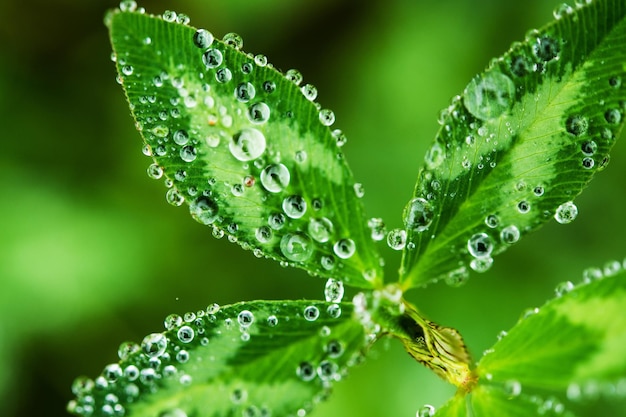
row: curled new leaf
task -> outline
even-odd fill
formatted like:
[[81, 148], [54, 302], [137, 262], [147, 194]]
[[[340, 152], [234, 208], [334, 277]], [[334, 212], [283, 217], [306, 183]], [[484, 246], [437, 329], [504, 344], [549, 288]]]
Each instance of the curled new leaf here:
[[486, 71], [474, 78], [441, 116], [442, 125], [435, 142], [426, 154], [424, 167], [420, 171], [413, 198], [406, 207], [404, 216], [407, 239], [401, 267], [401, 278], [406, 288], [421, 285], [444, 278], [453, 285], [467, 279], [469, 268], [482, 273], [492, 265], [493, 257], [552, 218], [566, 224], [576, 218], [577, 210], [572, 201], [583, 189], [595, 173], [605, 167], [609, 159], [608, 153], [623, 126], [626, 97], [626, 3], [618, 0], [599, 1], [580, 7], [539, 31], [531, 31], [523, 42], [517, 43], [502, 57], [493, 61]]
[[300, 86], [301, 75], [289, 70], [285, 76], [268, 64], [265, 57], [247, 55], [240, 50], [242, 39], [231, 33], [221, 41], [205, 30], [198, 30], [175, 21], [175, 14], [169, 13], [162, 18], [129, 11], [116, 11], [109, 14], [108, 23], [120, 80], [125, 91], [137, 126], [146, 144], [145, 152], [155, 160], [148, 170], [150, 177], [166, 179], [168, 202], [177, 206], [187, 203], [192, 217], [202, 224], [211, 226], [216, 237], [226, 236], [261, 256], [265, 256], [300, 267], [321, 276], [342, 279], [346, 284], [362, 287], [376, 286], [383, 280], [379, 257], [370, 235], [360, 200], [360, 184], [356, 184], [337, 143], [344, 140], [340, 130], [331, 131], [334, 115], [313, 102], [317, 91], [310, 85]]

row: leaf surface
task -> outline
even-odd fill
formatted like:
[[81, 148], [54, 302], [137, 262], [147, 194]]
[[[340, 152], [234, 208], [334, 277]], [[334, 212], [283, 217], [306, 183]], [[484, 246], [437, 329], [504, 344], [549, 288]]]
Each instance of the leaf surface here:
[[470, 82], [461, 96], [457, 96], [441, 116], [441, 128], [434, 144], [425, 157], [425, 164], [419, 173], [413, 199], [407, 204], [404, 217], [407, 238], [400, 273], [404, 287], [420, 286], [444, 278], [451, 284], [464, 282], [470, 269], [480, 272], [489, 269], [495, 255], [505, 250], [526, 234], [553, 218], [564, 224], [576, 218], [577, 208], [572, 202], [596, 172], [601, 170], [608, 164], [608, 153], [623, 126], [626, 97], [626, 4], [620, 0], [595, 1], [566, 14], [540, 31], [530, 31], [524, 42], [517, 43], [502, 57], [492, 61], [488, 69]]
[[[626, 377], [626, 357], [623, 350], [626, 342], [626, 271], [621, 273], [585, 284], [581, 284], [566, 294], [552, 300], [536, 311], [532, 310], [511, 329], [508, 334], [496, 343], [491, 351], [480, 360], [477, 370], [481, 378], [495, 382], [505, 383], [516, 380], [523, 387], [549, 389], [558, 391], [575, 390], [577, 385], [583, 385], [591, 381], [613, 383]], [[572, 287], [568, 284], [561, 287], [568, 289]]]
[[289, 71], [284, 76], [269, 64], [264, 56], [247, 55], [241, 51], [242, 39], [230, 33], [220, 42], [209, 33], [175, 22], [176, 15], [170, 12], [158, 17], [135, 12], [116, 10], [107, 17], [120, 81], [126, 93], [137, 126], [145, 142], [144, 152], [154, 159], [147, 172], [152, 178], [164, 178], [168, 187], [166, 198], [173, 205], [188, 204], [192, 217], [201, 223], [212, 227], [215, 237], [225, 236], [261, 256], [269, 257], [304, 269], [320, 276], [340, 279], [349, 285], [368, 288], [382, 283], [380, 260], [365, 219], [361, 202], [362, 188], [354, 180], [341, 151], [342, 133], [329, 127], [334, 121], [334, 114], [313, 101], [317, 93], [312, 85], [301, 85], [300, 73]]
[[331, 304], [318, 301], [257, 301], [221, 307], [209, 306], [206, 312], [188, 313], [182, 317], [170, 314], [165, 321], [167, 331], [146, 336], [141, 345], [126, 343], [119, 347], [120, 362], [108, 365], [100, 376], [94, 380], [82, 377], [77, 379], [72, 388], [77, 398], [69, 404], [70, 411], [78, 415], [110, 416], [109, 411], [128, 416], [167, 417], [251, 415], [295, 415], [300, 410], [308, 411], [328, 394], [332, 383], [344, 377], [348, 367], [361, 360], [366, 341], [362, 325], [352, 318], [352, 304]]

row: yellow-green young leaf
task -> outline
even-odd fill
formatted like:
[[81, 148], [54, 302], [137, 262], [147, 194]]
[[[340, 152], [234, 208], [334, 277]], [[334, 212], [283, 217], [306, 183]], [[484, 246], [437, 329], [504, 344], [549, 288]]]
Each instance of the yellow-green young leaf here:
[[602, 170], [610, 160], [608, 154], [623, 125], [626, 96], [626, 3], [621, 0], [594, 1], [582, 7], [565, 8], [556, 21], [541, 30], [529, 32], [525, 40], [516, 44], [501, 58], [493, 60], [487, 70], [470, 81], [462, 95], [455, 97], [449, 108], [443, 111], [440, 120], [442, 125], [435, 142], [425, 156], [425, 164], [419, 174], [414, 196], [405, 209], [404, 218], [407, 238], [400, 269], [404, 287], [419, 286], [443, 278], [452, 284], [464, 282], [470, 269], [480, 272], [487, 270], [493, 262], [492, 256], [505, 250], [526, 234], [555, 217], [559, 223], [568, 223], [576, 217], [577, 210], [572, 201], [584, 188], [595, 172]]
[[623, 351], [626, 344], [626, 271], [574, 287], [569, 281], [557, 288], [558, 297], [550, 301], [539, 309], [531, 310], [480, 360], [477, 371], [482, 382], [518, 384], [522, 390], [529, 388], [551, 389], [574, 397], [581, 392], [577, 387], [592, 382], [615, 383], [626, 378], [626, 356]]
[[148, 417], [287, 416], [307, 412], [327, 396], [332, 383], [344, 377], [349, 366], [359, 362], [367, 342], [361, 324], [352, 318], [352, 305], [302, 301], [258, 301], [236, 304], [220, 308], [216, 305], [209, 306], [206, 311], [168, 316], [165, 320], [166, 332], [149, 334], [140, 344], [122, 343], [118, 353], [121, 361], [106, 366], [101, 375], [94, 379], [79, 377], [72, 386], [76, 398], [68, 406], [69, 411], [80, 416], [109, 416], [118, 415]]
[[260, 255], [303, 268], [319, 276], [339, 278], [349, 285], [368, 288], [382, 282], [380, 261], [365, 219], [361, 202], [362, 188], [354, 180], [340, 149], [345, 137], [339, 130], [331, 130], [335, 114], [315, 104], [316, 90], [312, 85], [301, 85], [301, 74], [292, 70], [283, 75], [269, 64], [264, 56], [252, 56], [241, 52], [242, 40], [237, 34], [227, 34], [222, 42], [205, 30], [198, 30], [178, 21], [175, 13], [167, 12], [162, 16], [151, 16], [137, 12], [115, 10], [107, 18], [120, 81], [126, 93], [137, 126], [145, 142], [144, 152], [154, 159], [147, 172], [152, 178], [164, 178], [168, 187], [166, 198], [173, 205], [188, 204], [192, 217], [202, 224], [211, 226], [216, 237], [225, 236]]

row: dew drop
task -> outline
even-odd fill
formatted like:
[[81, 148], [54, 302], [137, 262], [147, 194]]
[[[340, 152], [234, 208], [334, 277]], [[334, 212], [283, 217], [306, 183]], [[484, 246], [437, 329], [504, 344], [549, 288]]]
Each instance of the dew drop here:
[[181, 325], [183, 320], [181, 316], [176, 314], [170, 314], [165, 318], [164, 322], [164, 326], [166, 330], [171, 330]]
[[558, 41], [548, 36], [538, 37], [533, 47], [533, 52], [537, 58], [545, 62], [548, 62], [552, 60], [557, 59], [560, 51], [560, 46]]
[[342, 281], [331, 278], [326, 281], [324, 293], [326, 302], [338, 303], [342, 300], [344, 293], [344, 287]]
[[230, 69], [226, 68], [221, 68], [217, 70], [215, 74], [215, 78], [217, 82], [223, 84], [227, 83], [232, 80], [232, 73]]
[[260, 175], [261, 183], [266, 190], [273, 193], [277, 193], [282, 191], [289, 185], [290, 179], [290, 173], [287, 167], [282, 164], [271, 164], [264, 168]]
[[598, 147], [596, 142], [592, 140], [588, 141], [586, 141], [581, 144], [581, 150], [583, 154], [587, 156], [591, 156], [596, 152]]
[[132, 12], [136, 10], [137, 6], [137, 5], [136, 1], [132, 0], [124, 0], [120, 2], [119, 7], [122, 12]]
[[158, 164], [154, 163], [155, 164], [152, 164], [148, 167], [147, 172], [148, 176], [153, 179], [160, 179], [163, 175], [163, 170]]
[[614, 88], [620, 88], [622, 83], [621, 77], [617, 76], [616, 76], [609, 78], [609, 85]]
[[178, 351], [176, 355], [176, 360], [180, 363], [184, 363], [188, 362], [190, 356], [187, 350], [182, 349]]
[[241, 102], [247, 102], [253, 99], [256, 93], [255, 88], [250, 82], [245, 82], [238, 85], [237, 86], [234, 91], [234, 95], [237, 100]]
[[332, 304], [328, 306], [327, 310], [327, 314], [332, 318], [338, 318], [340, 317], [342, 312], [341, 308], [339, 304]]
[[557, 208], [554, 217], [558, 223], [563, 224], [567, 224], [573, 221], [577, 217], [578, 211], [577, 206], [573, 202], [569, 201], [562, 204]]
[[493, 240], [485, 233], [476, 233], [468, 240], [467, 245], [470, 255], [476, 258], [485, 258], [490, 256], [494, 248]]
[[158, 357], [162, 355], [165, 351], [167, 347], [167, 338], [163, 334], [159, 333], [152, 333], [144, 338], [141, 344], [142, 349], [144, 353], [150, 357]]
[[317, 369], [317, 374], [322, 381], [329, 381], [333, 378], [337, 371], [337, 365], [333, 362], [327, 360], [323, 360], [319, 365]]
[[425, 162], [428, 168], [432, 170], [438, 168], [445, 159], [445, 152], [443, 147], [437, 142], [432, 145], [432, 147], [425, 153]]
[[266, 138], [260, 131], [254, 128], [244, 128], [235, 134], [229, 144], [229, 148], [233, 156], [240, 161], [248, 161], [253, 160], [261, 156], [264, 152], [266, 148]]
[[309, 381], [315, 378], [315, 369], [311, 363], [309, 362], [301, 362], [298, 366], [296, 370], [296, 373], [298, 377], [304, 381]]
[[506, 394], [510, 397], [516, 397], [520, 395], [522, 391], [522, 386], [520, 382], [515, 380], [509, 380], [504, 383], [504, 387], [503, 387]]
[[258, 102], [253, 104], [248, 108], [248, 112], [247, 114], [249, 119], [251, 123], [256, 124], [260, 124], [264, 123], [268, 121], [270, 116], [270, 108], [266, 103], [262, 102]]
[[406, 206], [403, 214], [406, 230], [412, 230], [419, 233], [428, 229], [434, 218], [434, 213], [431, 204], [426, 199], [418, 197], [411, 200], [409, 202]]
[[123, 361], [128, 359], [129, 357], [137, 352], [141, 349], [139, 345], [133, 342], [125, 342], [121, 343], [118, 349], [118, 355], [119, 359]]
[[517, 208], [518, 212], [522, 214], [525, 214], [529, 212], [531, 207], [529, 202], [524, 200], [518, 203]]
[[342, 147], [346, 144], [347, 140], [347, 138], [345, 134], [339, 129], [336, 129], [332, 131], [332, 135], [335, 140], [338, 147]]
[[250, 326], [254, 321], [254, 317], [253, 313], [248, 310], [244, 310], [239, 313], [238, 318], [238, 323], [239, 323], [241, 327], [246, 328], [250, 327]]
[[319, 316], [319, 309], [315, 306], [310, 305], [306, 307], [303, 312], [303, 315], [306, 321], [316, 321]]
[[500, 221], [497, 215], [493, 214], [489, 215], [485, 218], [485, 223], [488, 227], [492, 228], [496, 228], [499, 224]]
[[193, 36], [193, 42], [195, 46], [201, 49], [206, 49], [210, 47], [213, 42], [214, 38], [212, 34], [208, 31], [204, 29], [198, 29]]
[[470, 263], [470, 267], [475, 271], [479, 273], [481, 273], [485, 272], [490, 269], [493, 264], [493, 258], [489, 257], [483, 257], [479, 258], [474, 258]]
[[565, 125], [567, 132], [575, 136], [580, 136], [586, 133], [588, 129], [589, 124], [587, 119], [583, 116], [578, 115], [574, 115], [567, 118]]
[[298, 85], [302, 82], [303, 78], [301, 74], [298, 70], [294, 69], [289, 69], [285, 74], [285, 78], [297, 85]]
[[191, 342], [194, 338], [195, 334], [195, 332], [192, 327], [188, 326], [185, 325], [178, 329], [177, 336], [179, 340], [183, 343], [187, 343]]
[[465, 265], [458, 268], [448, 273], [448, 274], [445, 278], [445, 283], [452, 287], [459, 287], [463, 285], [468, 281], [469, 277], [469, 273]]
[[167, 10], [163, 13], [162, 18], [167, 22], [175, 22], [177, 17], [177, 13], [173, 11], [169, 10]]
[[284, 214], [280, 213], [272, 213], [268, 218], [268, 224], [271, 228], [275, 230], [279, 230], [284, 226], [286, 222], [286, 218]]
[[166, 201], [170, 204], [174, 206], [181, 206], [185, 200], [183, 195], [175, 188], [170, 188], [166, 193]]
[[255, 236], [257, 240], [261, 243], [266, 243], [270, 241], [272, 239], [273, 235], [272, 229], [268, 226], [262, 226], [258, 228], [257, 228], [255, 232]]
[[261, 67], [263, 67], [267, 65], [268, 64], [268, 60], [266, 56], [261, 54], [257, 54], [256, 56], [255, 54], [254, 60], [255, 64]]
[[581, 163], [584, 169], [590, 169], [594, 167], [595, 163], [594, 159], [590, 157], [586, 157], [584, 158], [583, 158]]
[[427, 404], [426, 404], [417, 411], [416, 416], [417, 417], [432, 417], [435, 415], [435, 411], [436, 411], [434, 406]]
[[327, 242], [331, 238], [333, 230], [333, 225], [331, 221], [325, 217], [320, 218], [310, 218], [308, 226], [308, 232], [312, 239], [321, 243]]
[[352, 257], [355, 252], [356, 248], [355, 242], [352, 239], [346, 238], [338, 241], [333, 245], [333, 251], [339, 258], [343, 259], [347, 259]]
[[464, 104], [468, 111], [474, 116], [482, 120], [490, 120], [498, 117], [510, 109], [515, 98], [515, 86], [512, 80], [504, 74], [493, 70], [480, 76], [474, 78], [465, 89], [464, 94]]
[[217, 220], [219, 208], [216, 202], [208, 197], [204, 196], [200, 196], [189, 205], [190, 215], [198, 222], [205, 225], [209, 225], [213, 223]]
[[610, 124], [612, 124], [616, 125], [620, 123], [622, 116], [621, 112], [617, 109], [610, 109], [605, 112], [604, 116], [606, 121]]
[[390, 231], [387, 236], [387, 243], [390, 248], [394, 250], [403, 250], [406, 245], [406, 231], [403, 229], [399, 229], [397, 228]]
[[570, 292], [575, 288], [574, 284], [570, 281], [565, 281], [560, 283], [559, 283], [555, 289], [555, 294], [557, 297], [561, 297], [566, 294]]
[[305, 213], [307, 209], [307, 204], [305, 200], [301, 196], [297, 195], [292, 195], [287, 197], [283, 200], [282, 207], [286, 215], [291, 218], [296, 219], [301, 218]]
[[573, 13], [574, 9], [566, 3], [559, 4], [553, 11], [554, 18], [558, 20], [564, 17]]
[[319, 119], [323, 126], [331, 126], [335, 121], [335, 116], [333, 112], [331, 110], [327, 109], [323, 109], [319, 111]]
[[545, 192], [545, 191], [544, 187], [540, 186], [535, 186], [533, 190], [534, 195], [538, 197], [542, 196]]
[[268, 326], [273, 327], [275, 327], [278, 323], [278, 318], [274, 315], [270, 315], [269, 317], [268, 315], [267, 322]]
[[317, 93], [317, 88], [311, 84], [306, 84], [300, 88], [304, 96], [307, 100], [312, 101], [316, 99], [318, 92]]
[[371, 218], [368, 222], [368, 226], [371, 231], [371, 238], [375, 241], [380, 241], [384, 239], [386, 234], [386, 230], [384, 222], [382, 218]]
[[280, 249], [284, 256], [288, 259], [295, 262], [304, 262], [309, 259], [313, 252], [313, 244], [308, 236], [299, 232], [289, 233], [283, 236], [280, 243]]
[[133, 74], [134, 70], [133, 66], [129, 65], [124, 65], [121, 67], [121, 71], [125, 76], [129, 76]]
[[214, 68], [218, 67], [222, 64], [223, 60], [223, 56], [221, 51], [217, 49], [209, 49], [203, 54], [202, 58], [204, 63], [207, 68]]
[[236, 33], [231, 33], [224, 34], [223, 41], [224, 43], [238, 50], [240, 50], [243, 46], [243, 40], [241, 36]]
[[520, 231], [517, 226], [511, 225], [502, 229], [500, 233], [500, 237], [502, 241], [507, 244], [511, 244], [515, 243], [519, 240], [520, 236]]

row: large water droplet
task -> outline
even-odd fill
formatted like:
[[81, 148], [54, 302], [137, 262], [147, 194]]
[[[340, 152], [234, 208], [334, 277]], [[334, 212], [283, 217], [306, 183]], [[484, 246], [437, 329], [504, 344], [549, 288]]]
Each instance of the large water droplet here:
[[330, 126], [334, 123], [335, 119], [335, 115], [334, 114], [331, 110], [327, 109], [321, 109], [319, 113], [319, 119], [323, 126]]
[[260, 124], [264, 123], [268, 121], [270, 116], [270, 108], [266, 103], [262, 102], [258, 102], [251, 105], [248, 109], [248, 118], [250, 122], [256, 124]]
[[213, 42], [214, 38], [212, 34], [208, 31], [204, 29], [198, 29], [193, 36], [193, 42], [195, 46], [201, 49], [206, 49], [210, 47]]
[[587, 118], [583, 116], [578, 115], [574, 115], [567, 118], [565, 123], [566, 131], [575, 136], [580, 136], [586, 133], [589, 125]]
[[193, 218], [197, 221], [202, 224], [207, 225], [214, 223], [218, 216], [219, 207], [215, 201], [205, 196], [201, 196], [192, 202], [189, 206], [190, 213]]
[[185, 199], [183, 195], [175, 188], [170, 188], [166, 193], [166, 201], [170, 204], [174, 206], [181, 206], [184, 202]]
[[333, 230], [333, 225], [331, 221], [325, 217], [320, 218], [310, 218], [308, 226], [308, 232], [311, 238], [321, 243], [327, 242], [331, 238]]
[[436, 414], [435, 413], [436, 410], [434, 406], [427, 404], [426, 404], [417, 411], [416, 416], [417, 417], [432, 417]]
[[478, 258], [489, 257], [493, 251], [494, 245], [492, 239], [485, 233], [478, 233], [469, 238], [467, 244], [468, 250], [471, 256]]
[[242, 328], [248, 328], [254, 321], [254, 317], [253, 313], [248, 310], [244, 310], [239, 313], [238, 318], [238, 322]]
[[560, 205], [556, 210], [554, 217], [556, 221], [562, 224], [566, 224], [571, 222], [577, 217], [578, 211], [577, 206], [573, 202], [569, 201]]
[[308, 236], [299, 232], [297, 232], [292, 234], [290, 233], [283, 236], [280, 243], [280, 247], [281, 251], [286, 258], [292, 261], [299, 262], [307, 261], [313, 253], [313, 244]]
[[407, 230], [412, 230], [419, 233], [425, 231], [431, 225], [434, 215], [431, 204], [426, 199], [418, 197], [410, 200], [404, 210], [404, 220]]
[[266, 139], [262, 132], [254, 128], [244, 128], [235, 134], [229, 144], [229, 149], [234, 157], [241, 161], [248, 161], [253, 160], [262, 155], [266, 148]]
[[469, 83], [464, 92], [464, 104], [468, 111], [474, 116], [482, 120], [495, 119], [510, 109], [515, 99], [515, 86], [511, 79], [502, 73], [495, 71], [491, 71], [480, 76], [476, 77]]
[[290, 179], [290, 173], [287, 167], [282, 164], [270, 164], [261, 173], [260, 177], [263, 187], [270, 192], [275, 193], [281, 192], [289, 185]]
[[356, 248], [355, 242], [352, 239], [346, 238], [338, 241], [334, 244], [333, 249], [334, 252], [339, 258], [346, 259], [350, 258], [355, 252]]
[[167, 338], [163, 334], [159, 333], [152, 333], [144, 338], [141, 344], [142, 349], [144, 353], [150, 357], [158, 357], [162, 355], [165, 351], [167, 347]]
[[305, 200], [301, 196], [297, 195], [292, 195], [287, 197], [283, 200], [282, 207], [286, 215], [291, 218], [296, 219], [301, 218], [305, 213], [307, 209], [307, 204]]
[[511, 244], [515, 243], [519, 240], [520, 236], [520, 231], [518, 227], [514, 225], [510, 225], [502, 229], [500, 233], [500, 237], [503, 243]]
[[224, 43], [238, 50], [240, 50], [243, 46], [243, 39], [239, 34], [230, 32], [224, 35], [223, 40]]
[[332, 278], [329, 278], [326, 283], [324, 293], [326, 302], [338, 303], [342, 300], [344, 293], [344, 289], [343, 282]]
[[188, 162], [192, 162], [196, 159], [197, 155], [197, 151], [195, 147], [193, 146], [189, 146], [189, 145], [181, 148], [180, 152], [180, 156], [183, 161]]
[[177, 336], [179, 340], [183, 343], [189, 343], [194, 340], [195, 333], [194, 329], [192, 327], [188, 326], [181, 326], [177, 332]]

